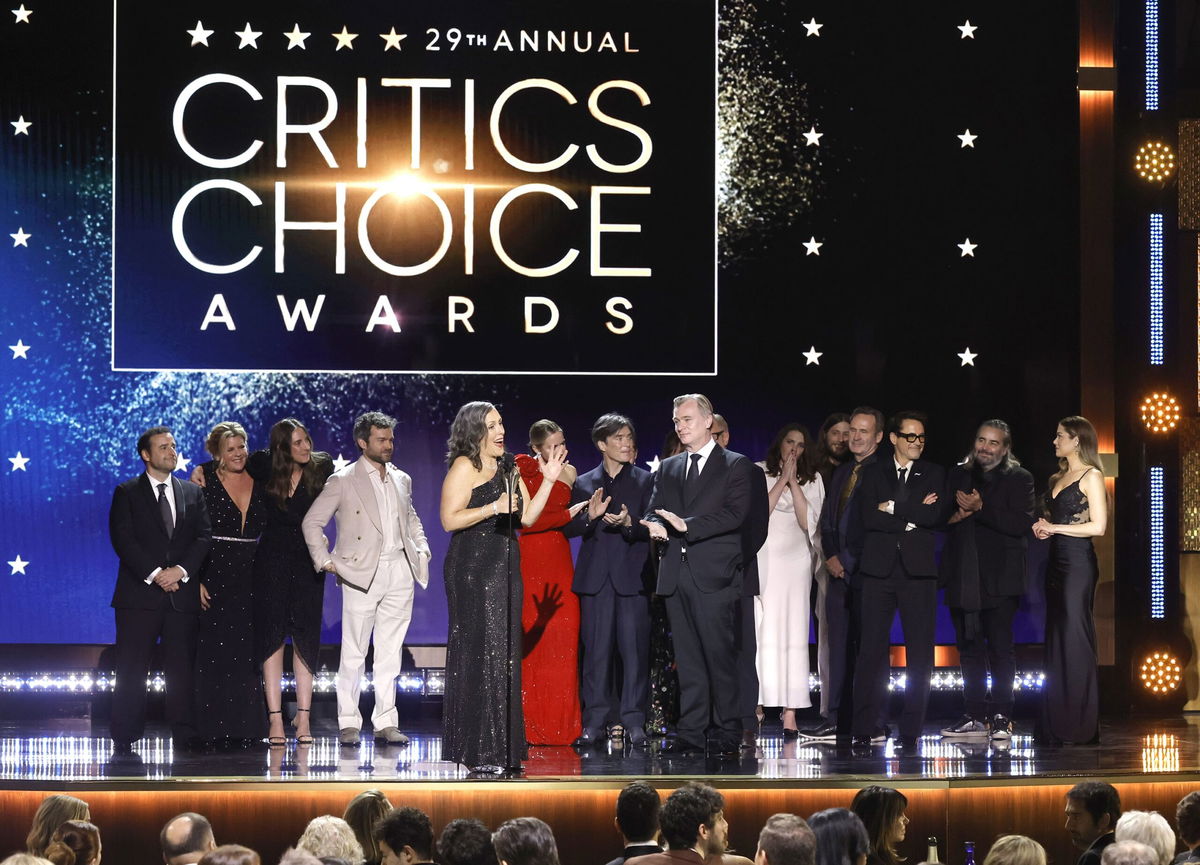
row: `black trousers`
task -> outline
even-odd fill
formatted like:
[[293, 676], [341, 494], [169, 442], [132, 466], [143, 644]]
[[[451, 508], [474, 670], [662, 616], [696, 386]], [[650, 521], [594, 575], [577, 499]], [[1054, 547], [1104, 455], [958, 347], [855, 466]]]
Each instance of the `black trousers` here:
[[[1012, 631], [1012, 622], [1019, 605], [1019, 597], [1003, 597], [994, 599], [998, 605], [980, 610], [978, 626], [972, 639], [966, 639], [965, 612], [959, 608], [949, 608], [957, 637], [957, 644], [964, 683], [965, 713], [979, 720], [997, 713], [1011, 718], [1013, 706], [1013, 684], [1016, 668]], [[992, 675], [991, 706], [989, 710], [987, 676], [989, 667]]]
[[899, 735], [907, 737], [920, 736], [924, 725], [933, 664], [936, 618], [937, 582], [935, 578], [920, 578], [909, 576], [898, 557], [891, 574], [887, 578], [862, 577], [861, 639], [854, 680], [854, 734], [858, 736], [870, 735], [881, 725], [887, 710], [891, 626], [895, 613], [899, 610], [906, 648], [906, 682], [904, 708], [899, 723]]
[[[583, 728], [601, 734], [615, 715], [627, 730], [644, 727], [649, 699], [649, 672], [650, 614], [649, 599], [643, 595], [623, 596], [616, 593], [610, 581], [606, 581], [602, 589], [594, 595], [580, 595], [580, 630], [582, 645], [580, 692]], [[620, 657], [621, 675], [619, 691], [616, 695], [612, 686], [615, 655]], [[618, 703], [619, 713], [613, 713], [613, 702]]]
[[113, 694], [110, 732], [114, 741], [129, 742], [142, 738], [145, 728], [147, 695], [146, 682], [152, 651], [161, 636], [163, 669], [167, 684], [165, 699], [166, 719], [175, 738], [186, 739], [195, 736], [194, 675], [198, 625], [198, 612], [178, 612], [169, 605], [156, 610], [118, 608], [114, 610], [116, 627], [115, 662], [116, 683]]
[[757, 712], [759, 689], [759, 682], [756, 663], [757, 646], [755, 626], [755, 598], [751, 596], [739, 598], [739, 612], [737, 618], [738, 630], [735, 636], [741, 704], [741, 721], [743, 729], [755, 730], [758, 725]]
[[696, 584], [686, 562], [681, 566], [677, 590], [666, 599], [680, 686], [680, 716], [677, 726], [677, 742], [704, 747], [709, 730], [722, 745], [735, 747], [740, 744], [742, 728], [736, 637], [740, 602], [739, 591], [732, 586], [712, 592], [702, 591]]
[[861, 590], [852, 587], [850, 577], [839, 579], [829, 576], [826, 592], [823, 626], [827, 629], [829, 652], [828, 676], [822, 676], [822, 686], [828, 678], [828, 691], [826, 721], [838, 726], [840, 733], [849, 735], [853, 716], [853, 683], [860, 636], [860, 620]]

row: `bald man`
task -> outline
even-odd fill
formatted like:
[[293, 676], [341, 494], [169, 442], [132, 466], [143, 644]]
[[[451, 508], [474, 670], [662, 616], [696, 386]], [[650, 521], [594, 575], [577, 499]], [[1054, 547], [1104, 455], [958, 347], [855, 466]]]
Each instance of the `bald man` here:
[[174, 817], [165, 824], [160, 834], [160, 842], [165, 865], [191, 865], [198, 862], [207, 853], [217, 847], [210, 822], [202, 815], [191, 812], [185, 812]]

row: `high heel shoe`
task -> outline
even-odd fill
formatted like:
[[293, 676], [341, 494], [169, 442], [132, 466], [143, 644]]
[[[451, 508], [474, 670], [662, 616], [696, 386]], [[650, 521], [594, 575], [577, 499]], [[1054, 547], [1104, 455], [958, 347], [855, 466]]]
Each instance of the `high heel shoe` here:
[[[311, 745], [314, 743], [314, 739], [310, 732], [310, 734], [301, 735], [297, 735], [296, 741], [298, 745]], [[296, 711], [298, 713], [302, 712], [311, 714], [309, 708], [297, 708]]]
[[[286, 746], [286, 738], [282, 736], [269, 736], [264, 740], [271, 748], [282, 747]], [[275, 715], [282, 715], [282, 710], [275, 710], [273, 711], [268, 711], [268, 716]]]

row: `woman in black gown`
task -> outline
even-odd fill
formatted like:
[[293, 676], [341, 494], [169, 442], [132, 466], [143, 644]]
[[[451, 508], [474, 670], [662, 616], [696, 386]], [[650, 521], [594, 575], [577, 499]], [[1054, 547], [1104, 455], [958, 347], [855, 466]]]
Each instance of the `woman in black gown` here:
[[200, 592], [203, 611], [199, 620], [197, 660], [197, 689], [198, 729], [203, 739], [222, 746], [247, 745], [263, 736], [265, 729], [260, 700], [261, 683], [258, 660], [254, 651], [251, 604], [255, 552], [263, 524], [262, 488], [245, 471], [248, 455], [245, 429], [235, 422], [221, 422], [214, 427], [204, 445], [214, 460], [205, 466], [204, 494], [212, 526], [213, 546], [201, 574]]
[[1032, 527], [1036, 537], [1051, 540], [1046, 576], [1045, 678], [1039, 738], [1048, 744], [1098, 742], [1098, 679], [1093, 604], [1098, 574], [1097, 561], [1091, 539], [1106, 533], [1108, 502], [1094, 426], [1083, 417], [1073, 416], [1060, 421], [1053, 444], [1060, 468], [1050, 479], [1046, 497], [1047, 514]]
[[518, 472], [508, 472], [516, 484], [512, 504], [506, 491], [506, 473], [499, 467], [504, 450], [504, 427], [498, 410], [488, 402], [472, 402], [461, 407], [451, 427], [447, 457], [449, 468], [442, 490], [440, 513], [443, 528], [453, 533], [443, 568], [449, 618], [443, 722], [443, 756], [479, 772], [494, 773], [517, 769], [526, 755], [520, 684], [522, 586], [518, 545], [513, 533], [517, 525], [530, 526], [537, 520], [566, 461], [565, 447], [545, 461], [539, 456], [544, 482], [532, 498]]

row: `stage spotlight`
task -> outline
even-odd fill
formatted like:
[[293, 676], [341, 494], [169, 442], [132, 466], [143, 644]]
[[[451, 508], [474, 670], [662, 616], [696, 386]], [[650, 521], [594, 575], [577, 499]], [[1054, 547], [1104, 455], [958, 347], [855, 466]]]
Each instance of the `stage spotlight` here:
[[1150, 432], [1158, 434], [1174, 431], [1181, 420], [1180, 405], [1174, 397], [1167, 393], [1154, 392], [1143, 399], [1140, 409], [1142, 422]]
[[1149, 693], [1160, 696], [1171, 694], [1179, 688], [1182, 681], [1182, 666], [1178, 658], [1168, 650], [1160, 650], [1149, 653], [1141, 663], [1140, 676], [1143, 687]]
[[1151, 141], [1143, 144], [1138, 150], [1135, 160], [1135, 169], [1140, 177], [1149, 182], [1163, 182], [1173, 174], [1175, 167], [1175, 156], [1169, 145], [1159, 141]]

